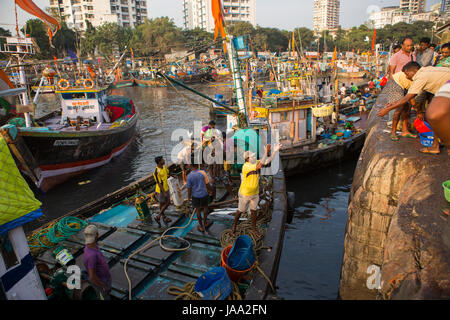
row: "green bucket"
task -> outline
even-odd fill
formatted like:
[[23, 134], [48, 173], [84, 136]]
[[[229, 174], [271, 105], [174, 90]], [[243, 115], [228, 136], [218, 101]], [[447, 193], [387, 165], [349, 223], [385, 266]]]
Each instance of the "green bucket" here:
[[447, 201], [450, 202], [450, 180], [446, 181], [442, 184], [442, 185], [444, 189], [444, 194]]

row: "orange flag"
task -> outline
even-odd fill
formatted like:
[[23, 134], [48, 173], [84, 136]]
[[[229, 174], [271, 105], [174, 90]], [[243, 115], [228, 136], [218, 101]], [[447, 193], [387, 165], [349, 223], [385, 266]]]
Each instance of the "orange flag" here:
[[0, 79], [4, 81], [10, 88], [14, 88], [14, 86], [11, 82], [9, 78], [5, 72], [1, 69], [0, 70]]
[[372, 44], [372, 51], [376, 50], [375, 49], [376, 35], [376, 29], [374, 29], [374, 32]]
[[337, 60], [337, 47], [335, 47], [332, 59], [331, 65], [333, 66], [335, 61]]
[[295, 56], [295, 34], [293, 30], [292, 35], [292, 48], [293, 56]]
[[87, 69], [90, 74], [92, 79], [96, 78], [95, 77], [95, 73], [89, 65], [87, 65]]
[[[54, 18], [48, 15], [43, 11], [35, 4], [34, 4], [32, 0], [15, 0], [15, 3], [25, 11], [32, 15], [33, 15], [39, 18], [44, 22], [47, 27], [50, 42], [50, 44], [53, 37], [60, 28], [60, 25], [58, 21]], [[56, 30], [54, 33], [49, 26], [49, 24], [52, 24], [56, 26]]]
[[212, 13], [215, 23], [215, 35], [214, 39], [216, 40], [219, 33], [220, 32], [222, 38], [226, 38], [226, 33], [224, 29], [223, 17], [221, 1], [219, 0], [212, 0]]

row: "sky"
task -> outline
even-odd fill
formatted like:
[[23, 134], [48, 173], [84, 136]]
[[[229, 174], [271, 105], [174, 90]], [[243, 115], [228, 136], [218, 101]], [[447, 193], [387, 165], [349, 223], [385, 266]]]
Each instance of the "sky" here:
[[[313, 25], [313, 0], [256, 0], [257, 4], [256, 11], [256, 20], [257, 24], [263, 27], [275, 27], [281, 29], [292, 30], [297, 27], [306, 27], [312, 29]], [[340, 25], [344, 28], [362, 25], [368, 19], [370, 10], [387, 6], [399, 5], [400, 0], [341, 0], [341, 6]], [[150, 19], [162, 16], [167, 16], [173, 19], [177, 26], [182, 27], [182, 0], [147, 0], [147, 5]], [[14, 0], [0, 0], [1, 9], [0, 12], [0, 26], [8, 29], [13, 30], [15, 24], [14, 5]], [[18, 8], [18, 16], [19, 26], [22, 26], [29, 19], [33, 17]], [[33, 0], [40, 8], [44, 9], [49, 6], [49, 0]], [[427, 10], [434, 4], [440, 2], [440, 0], [427, 0]]]

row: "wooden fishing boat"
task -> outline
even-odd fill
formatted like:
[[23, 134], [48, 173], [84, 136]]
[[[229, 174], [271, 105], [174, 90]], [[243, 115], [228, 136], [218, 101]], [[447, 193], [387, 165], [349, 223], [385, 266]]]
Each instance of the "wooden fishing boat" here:
[[166, 87], [166, 85], [160, 81], [154, 79], [148, 78], [149, 79], [146, 78], [142, 79], [135, 79], [135, 83], [140, 87]]
[[358, 117], [351, 117], [346, 120], [354, 124], [354, 128], [347, 138], [340, 137], [334, 140], [328, 138], [324, 139], [318, 139], [317, 131], [318, 127], [318, 119], [322, 117], [330, 117], [334, 109], [333, 105], [318, 106], [310, 101], [302, 101], [296, 105], [295, 100], [288, 105], [282, 105], [267, 107], [253, 107], [255, 117], [268, 119], [270, 123], [271, 128], [278, 130], [280, 141], [283, 145], [280, 155], [285, 173], [288, 176], [304, 173], [315, 169], [333, 164], [356, 155], [362, 148], [365, 138], [365, 114], [362, 119]]
[[112, 87], [114, 88], [118, 88], [134, 86], [135, 82], [135, 80], [133, 79], [119, 79], [114, 81]]
[[362, 71], [358, 72], [339, 72], [338, 75], [339, 78], [363, 78], [366, 74], [366, 72], [365, 71]]
[[[224, 248], [233, 243], [233, 237], [228, 237], [233, 220], [233, 213], [237, 208], [237, 204], [225, 192], [218, 189], [218, 201], [207, 218], [215, 223], [204, 233], [197, 231], [197, 221], [192, 218], [190, 209], [180, 202], [187, 190], [180, 191], [181, 180], [179, 167], [173, 165], [168, 168], [174, 177], [169, 180], [169, 186], [173, 203], [165, 213], [172, 221], [167, 224], [161, 221], [161, 228], [151, 216], [158, 212], [158, 205], [153, 203], [152, 196], [155, 186], [153, 175], [149, 175], [129, 185], [88, 204], [63, 216], [59, 220], [69, 217], [75, 217], [96, 225], [99, 231], [99, 246], [109, 264], [112, 277], [112, 299], [118, 299], [153, 300], [173, 300], [187, 288], [193, 289], [193, 283], [205, 272], [221, 264], [221, 256]], [[261, 189], [267, 195], [260, 211], [264, 213], [264, 224], [257, 222], [265, 236], [256, 242], [257, 250], [260, 254], [258, 264], [264, 274], [270, 279], [271, 283], [275, 284], [284, 235], [284, 225], [287, 215], [287, 206], [284, 176], [281, 169], [276, 175], [263, 179]], [[252, 300], [264, 300], [271, 294], [270, 283], [254, 268], [247, 276], [250, 280], [240, 280], [249, 287], [239, 292], [242, 298]], [[31, 250], [45, 287], [55, 276], [55, 271], [60, 267], [52, 254], [54, 248], [35, 248]], [[85, 270], [83, 262], [84, 236], [82, 231], [59, 243], [72, 254], [76, 265]], [[172, 227], [178, 227], [167, 233], [173, 236], [163, 241], [164, 248], [158, 244], [145, 248], [151, 241], [160, 237], [163, 232]], [[145, 202], [149, 212], [147, 217], [140, 215], [137, 209], [139, 203]], [[59, 222], [55, 220], [29, 234], [29, 242], [33, 235], [47, 227]], [[189, 249], [176, 251], [170, 249], [179, 249], [187, 247], [189, 242]], [[234, 284], [233, 297], [239, 291]], [[124, 269], [125, 261], [127, 274], [130, 279], [129, 284]]]
[[44, 192], [74, 176], [107, 163], [114, 157], [119, 155], [129, 146], [135, 135], [138, 113], [131, 99], [120, 96], [107, 96], [104, 88], [64, 87], [55, 92], [59, 95], [60, 109], [35, 120], [38, 126], [18, 127], [18, 135], [21, 139], [14, 139], [19, 148], [28, 155], [23, 157], [25, 164], [21, 162], [21, 168], [37, 185]]
[[360, 152], [364, 144], [366, 131], [365, 130], [361, 130], [349, 138], [324, 147], [319, 147], [320, 142], [284, 148], [280, 154], [286, 176], [292, 176], [308, 172], [317, 169], [333, 165], [350, 158], [357, 156]]

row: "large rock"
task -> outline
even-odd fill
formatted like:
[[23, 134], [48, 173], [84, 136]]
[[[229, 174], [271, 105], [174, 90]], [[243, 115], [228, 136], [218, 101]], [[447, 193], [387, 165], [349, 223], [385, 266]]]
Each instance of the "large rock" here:
[[[402, 138], [396, 142], [390, 141], [390, 134], [382, 131], [387, 129], [386, 120], [378, 118], [376, 113], [380, 107], [386, 103], [386, 97], [381, 94], [369, 117], [367, 138], [356, 169], [349, 201], [348, 218], [345, 237], [345, 244], [341, 274], [339, 296], [344, 299], [450, 299], [450, 220], [441, 210], [450, 207], [443, 194], [442, 182], [450, 179], [450, 157], [444, 149], [440, 156], [423, 154], [418, 151], [421, 147], [419, 139]], [[375, 281], [378, 269], [381, 281]]]

